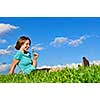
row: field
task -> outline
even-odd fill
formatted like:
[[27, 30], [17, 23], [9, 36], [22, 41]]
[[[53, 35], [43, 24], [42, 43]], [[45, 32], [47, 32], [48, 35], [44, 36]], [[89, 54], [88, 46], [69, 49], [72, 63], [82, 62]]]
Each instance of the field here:
[[89, 67], [79, 66], [78, 69], [72, 68], [63, 68], [63, 69], [56, 72], [48, 72], [45, 70], [41, 71], [37, 70], [39, 71], [35, 71], [27, 75], [23, 74], [19, 74], [7, 75], [0, 75], [0, 83], [100, 83], [100, 66], [92, 65]]

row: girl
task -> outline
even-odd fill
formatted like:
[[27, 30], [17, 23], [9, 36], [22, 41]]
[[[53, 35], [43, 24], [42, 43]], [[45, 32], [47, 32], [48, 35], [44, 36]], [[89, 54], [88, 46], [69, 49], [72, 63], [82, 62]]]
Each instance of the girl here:
[[28, 74], [32, 71], [35, 70], [36, 70], [37, 62], [38, 54], [36, 53], [33, 54], [35, 55], [31, 56], [31, 53], [27, 51], [29, 49], [31, 42], [31, 40], [27, 37], [23, 36], [21, 37], [20, 37], [16, 43], [15, 49], [16, 48], [18, 50], [19, 50], [14, 57], [13, 60], [9, 73], [9, 74], [13, 74], [14, 72], [14, 68], [15, 70], [16, 65], [18, 65], [23, 73]]

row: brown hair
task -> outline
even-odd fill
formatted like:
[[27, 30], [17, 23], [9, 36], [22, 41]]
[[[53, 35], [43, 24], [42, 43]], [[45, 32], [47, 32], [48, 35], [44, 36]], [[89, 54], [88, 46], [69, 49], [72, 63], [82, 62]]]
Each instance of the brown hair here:
[[30, 45], [31, 45], [31, 41], [29, 37], [23, 36], [21, 36], [16, 43], [15, 49], [16, 48], [18, 51], [20, 49], [23, 44], [24, 44], [26, 40], [29, 40], [30, 41]]

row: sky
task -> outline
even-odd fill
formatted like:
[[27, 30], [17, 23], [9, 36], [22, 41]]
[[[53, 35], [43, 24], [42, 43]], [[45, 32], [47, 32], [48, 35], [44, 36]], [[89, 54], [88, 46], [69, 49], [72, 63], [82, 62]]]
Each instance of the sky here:
[[65, 64], [78, 63], [82, 62], [82, 57], [85, 56], [88, 60], [92, 61], [93, 60], [100, 60], [100, 35], [100, 18], [98, 17], [0, 17], [0, 64], [11, 64], [12, 62], [13, 57], [17, 51], [14, 47], [18, 38], [21, 36], [28, 36], [31, 40], [32, 43], [31, 44], [29, 51], [32, 52], [32, 48], [34, 48], [37, 53], [39, 54], [38, 63], [38, 67], [45, 65], [49, 65], [51, 66], [61, 64]]

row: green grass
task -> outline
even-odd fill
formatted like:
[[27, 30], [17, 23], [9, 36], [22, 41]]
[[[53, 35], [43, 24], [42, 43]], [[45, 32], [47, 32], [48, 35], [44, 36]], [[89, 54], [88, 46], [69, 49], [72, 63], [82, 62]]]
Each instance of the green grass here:
[[73, 68], [64, 68], [63, 70], [55, 72], [48, 72], [45, 70], [41, 71], [37, 70], [39, 71], [35, 71], [27, 75], [23, 74], [19, 74], [7, 75], [0, 75], [0, 83], [100, 83], [100, 66], [98, 66], [94, 65], [94, 66], [87, 67], [81, 66], [77, 69]]

